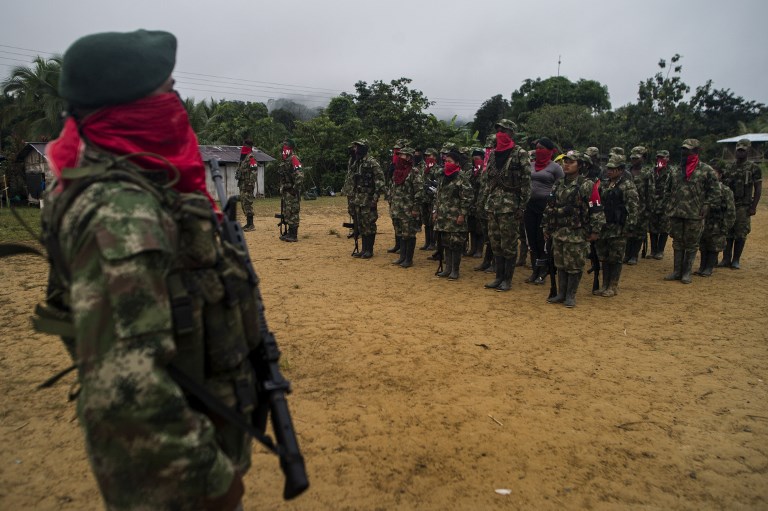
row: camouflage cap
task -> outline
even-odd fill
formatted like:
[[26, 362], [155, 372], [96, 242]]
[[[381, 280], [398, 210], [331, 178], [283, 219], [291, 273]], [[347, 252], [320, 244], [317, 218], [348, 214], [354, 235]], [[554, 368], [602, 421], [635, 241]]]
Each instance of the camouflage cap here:
[[609, 156], [617, 155], [624, 156], [625, 154], [624, 149], [621, 147], [612, 147], [609, 152]]
[[369, 143], [367, 139], [363, 138], [361, 138], [352, 142], [353, 145], [363, 146], [368, 147]]
[[736, 150], [742, 149], [744, 150], [748, 150], [751, 146], [751, 142], [750, 140], [746, 138], [742, 138], [737, 142], [736, 146]]
[[480, 147], [473, 147], [472, 146], [471, 151], [472, 156], [479, 155], [485, 156], [485, 152], [484, 148]]
[[485, 143], [485, 147], [487, 148], [491, 147], [495, 147], [496, 143], [496, 136], [495, 134], [491, 134], [486, 137]]
[[398, 139], [395, 143], [394, 148], [396, 149], [400, 149], [406, 147], [410, 145], [410, 142], [406, 139]]
[[564, 159], [576, 161], [584, 161], [585, 156], [582, 152], [575, 150], [570, 150], [565, 153], [561, 154], [558, 158], [562, 157]]
[[600, 153], [598, 148], [596, 147], [588, 147], [584, 152], [585, 155], [593, 157], [598, 157]]
[[500, 127], [506, 129], [516, 132], [517, 130], [517, 126], [515, 123], [508, 119], [502, 119], [495, 123], [494, 127], [497, 129]]
[[630, 158], [640, 158], [644, 157], [647, 153], [647, 149], [643, 146], [636, 146], [631, 149], [630, 156]]
[[409, 147], [404, 147], [400, 148], [399, 153], [401, 155], [407, 155], [412, 156], [415, 154], [415, 150], [413, 148]]
[[456, 144], [449, 142], [445, 142], [440, 151], [442, 153], [446, 153], [454, 149], [456, 149]]
[[689, 139], [685, 139], [682, 143], [680, 147], [689, 149], [700, 148], [700, 142], [696, 139], [691, 139], [693, 138]]
[[665, 150], [658, 150], [656, 154], [657, 157], [661, 157], [668, 158], [670, 154], [669, 151]]
[[437, 156], [439, 155], [438, 151], [434, 148], [429, 147], [423, 151], [424, 155], [430, 155]]
[[625, 166], [624, 157], [620, 155], [614, 155], [609, 158], [607, 165], [606, 163], [606, 168], [612, 169], [615, 168], [622, 168]]
[[470, 147], [466, 146], [462, 146], [458, 148], [458, 151], [462, 154], [467, 155], [470, 153], [471, 149]]

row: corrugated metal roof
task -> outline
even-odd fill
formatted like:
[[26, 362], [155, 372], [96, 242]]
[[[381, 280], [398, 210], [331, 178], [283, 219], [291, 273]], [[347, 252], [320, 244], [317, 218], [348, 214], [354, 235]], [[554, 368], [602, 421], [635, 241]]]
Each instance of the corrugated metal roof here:
[[[241, 146], [235, 146], [223, 145], [219, 146], [211, 145], [203, 145], [199, 146], [202, 159], [205, 161], [216, 158], [223, 162], [231, 162], [238, 163], [240, 160], [240, 156]], [[259, 150], [254, 152], [254, 157], [258, 162], [262, 163], [274, 161], [275, 159], [267, 154]]]
[[717, 143], [736, 143], [740, 140], [745, 138], [750, 140], [750, 142], [768, 142], [768, 133], [750, 133], [729, 138], [725, 139], [718, 140]]

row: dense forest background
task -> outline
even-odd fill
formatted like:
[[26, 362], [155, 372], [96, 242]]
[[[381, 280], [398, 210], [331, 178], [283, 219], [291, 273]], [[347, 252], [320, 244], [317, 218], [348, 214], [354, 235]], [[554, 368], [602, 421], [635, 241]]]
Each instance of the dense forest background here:
[[[354, 93], [344, 93], [332, 98], [324, 108], [311, 108], [289, 99], [280, 99], [267, 104], [247, 101], [185, 98], [184, 103], [201, 144], [240, 145], [244, 139], [251, 138], [260, 149], [274, 156], [279, 155], [279, 144], [288, 136], [295, 140], [304, 165], [309, 170], [310, 181], [323, 188], [341, 189], [347, 164], [347, 147], [352, 140], [364, 137], [370, 141], [372, 153], [383, 161], [398, 138], [408, 138], [416, 148], [439, 147], [450, 141], [462, 146], [482, 145], [497, 119], [513, 119], [521, 129], [516, 142], [523, 144], [547, 135], [563, 150], [596, 146], [605, 154], [611, 146], [620, 146], [628, 150], [635, 145], [643, 145], [654, 151], [667, 148], [676, 158], [676, 150], [683, 138], [699, 138], [707, 159], [721, 157], [722, 149], [714, 141], [746, 133], [768, 132], [768, 109], [764, 104], [748, 100], [727, 89], [719, 89], [710, 81], [693, 89], [683, 81], [681, 57], [676, 54], [668, 60], [660, 59], [657, 74], [639, 82], [636, 102], [612, 108], [608, 87], [594, 80], [580, 79], [574, 82], [564, 76], [524, 80], [519, 87], [506, 95], [501, 93], [484, 101], [471, 122], [457, 122], [457, 118], [439, 119], [428, 110], [434, 104], [424, 93], [411, 87], [409, 78], [354, 83]], [[0, 153], [6, 157], [0, 164], [0, 173], [7, 175], [11, 195], [26, 196], [23, 168], [17, 157], [27, 142], [44, 142], [55, 138], [61, 129], [66, 105], [57, 92], [61, 61], [60, 57], [38, 58], [29, 66], [15, 68], [0, 86]], [[274, 173], [267, 168], [267, 192], [273, 187]]]

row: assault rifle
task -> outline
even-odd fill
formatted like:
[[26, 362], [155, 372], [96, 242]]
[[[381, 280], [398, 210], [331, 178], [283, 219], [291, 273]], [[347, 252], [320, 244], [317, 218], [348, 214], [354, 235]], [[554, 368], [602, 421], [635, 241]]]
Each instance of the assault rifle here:
[[550, 280], [550, 292], [548, 298], [552, 298], [558, 294], [557, 287], [556, 276], [557, 270], [555, 266], [552, 250], [552, 238], [550, 237], [544, 244], [544, 252], [545, 258], [541, 259], [536, 259], [535, 266], [540, 267], [547, 267]]
[[[285, 209], [284, 200], [281, 193], [280, 213], [273, 216], [279, 220], [278, 224], [281, 239], [287, 235], [288, 231], [288, 225], [285, 219]], [[213, 167], [211, 167], [212, 171], [213, 173]]]
[[600, 262], [596, 252], [596, 246], [595, 242], [590, 242], [590, 252], [589, 257], [592, 263], [592, 264], [587, 273], [589, 274], [593, 274], [593, 283], [592, 292], [596, 291], [600, 288], [599, 277], [601, 269]]
[[[257, 349], [249, 354], [249, 360], [253, 366], [258, 384], [258, 400], [257, 407], [252, 416], [255, 427], [247, 423], [239, 413], [223, 404], [204, 387], [191, 382], [199, 388], [192, 390], [187, 386], [190, 382], [177, 381], [184, 388], [197, 397], [214, 412], [254, 437], [279, 456], [281, 468], [286, 478], [283, 494], [284, 499], [289, 500], [303, 493], [309, 486], [303, 457], [300, 452], [285, 395], [291, 392], [290, 382], [280, 374], [279, 363], [280, 353], [274, 336], [268, 328], [265, 317], [263, 303], [257, 285], [257, 277], [249, 256], [241, 226], [236, 220], [236, 211], [237, 195], [226, 199], [222, 183], [223, 179], [216, 159], [210, 159], [212, 179], [215, 184], [224, 215], [219, 225], [219, 232], [222, 240], [236, 246], [242, 253], [242, 263], [247, 271], [259, 304], [258, 311], [261, 342]], [[263, 434], [258, 428], [264, 430], [269, 415], [276, 439], [276, 445], [269, 436]], [[171, 374], [176, 380], [179, 370]]]
[[341, 225], [346, 228], [351, 229], [351, 233], [348, 236], [348, 238], [353, 237], [355, 245], [351, 255], [353, 256], [359, 253], [359, 236], [358, 222], [353, 218], [351, 218], [352, 222], [345, 222]]

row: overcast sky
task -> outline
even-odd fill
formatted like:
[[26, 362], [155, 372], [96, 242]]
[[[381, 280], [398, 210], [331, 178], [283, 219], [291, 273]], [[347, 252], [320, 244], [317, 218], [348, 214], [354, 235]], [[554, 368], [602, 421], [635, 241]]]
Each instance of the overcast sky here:
[[683, 80], [693, 89], [712, 78], [715, 88], [729, 88], [739, 96], [768, 104], [768, 0], [645, 0], [546, 1], [484, 0], [468, 1], [262, 0], [4, 0], [0, 9], [0, 79], [5, 79], [13, 66], [31, 62], [30, 55], [61, 53], [78, 37], [94, 32], [135, 30], [139, 28], [168, 30], [177, 36], [179, 44], [175, 76], [180, 94], [200, 100], [210, 97], [266, 102], [270, 98], [289, 97], [317, 107], [341, 91], [351, 92], [356, 81], [392, 80], [403, 76], [413, 79], [412, 87], [422, 91], [437, 104], [431, 110], [442, 119], [455, 113], [469, 120], [483, 101], [499, 93], [507, 98], [527, 78], [556, 76], [558, 72], [572, 80], [593, 79], [608, 87], [613, 108], [635, 101], [639, 82], [657, 73], [658, 59], [682, 54]]

